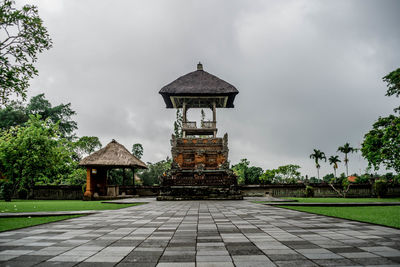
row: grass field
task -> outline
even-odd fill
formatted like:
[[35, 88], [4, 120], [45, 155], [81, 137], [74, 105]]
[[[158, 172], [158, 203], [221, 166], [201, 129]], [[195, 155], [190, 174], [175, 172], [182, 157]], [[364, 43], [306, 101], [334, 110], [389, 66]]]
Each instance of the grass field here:
[[[400, 202], [400, 198], [307, 198], [292, 197], [288, 197], [283, 199], [295, 200], [299, 203], [358, 203], [379, 202]], [[268, 201], [253, 201], [256, 203], [271, 203]]]
[[358, 203], [377, 202], [400, 202], [400, 198], [298, 198], [292, 197], [294, 198], [287, 197], [289, 198], [284, 198], [287, 199], [296, 200], [300, 203]]
[[144, 203], [124, 204], [117, 204], [101, 203], [101, 201], [92, 201], [70, 200], [12, 200], [11, 202], [7, 202], [3, 201], [0, 202], [0, 212], [27, 212], [50, 211], [70, 211], [93, 210], [108, 210], [124, 208]]
[[82, 216], [84, 215], [67, 215], [65, 216], [58, 216], [36, 217], [24, 217], [4, 218], [0, 218], [0, 231], [12, 230], [27, 227], [46, 223], [58, 221]]
[[[70, 200], [14, 200], [10, 202], [0, 201], [0, 212], [3, 213], [30, 212], [53, 211], [71, 211], [94, 210], [108, 210], [119, 209], [139, 205], [145, 203], [121, 204], [117, 204], [101, 203], [101, 201], [92, 201]], [[0, 218], [0, 231], [12, 230], [45, 223], [63, 220], [83, 216], [81, 215], [69, 215], [67, 216], [56, 216], [34, 217], [22, 217]]]
[[381, 206], [359, 207], [307, 207], [279, 206], [281, 207], [289, 209], [308, 212], [330, 216], [342, 218], [371, 223], [400, 228], [400, 206]]

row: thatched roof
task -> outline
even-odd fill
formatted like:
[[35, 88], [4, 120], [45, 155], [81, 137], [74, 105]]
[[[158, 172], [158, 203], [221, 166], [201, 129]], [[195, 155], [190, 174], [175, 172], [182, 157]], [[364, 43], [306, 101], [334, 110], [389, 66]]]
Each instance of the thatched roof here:
[[174, 81], [167, 85], [162, 88], [159, 92], [163, 97], [166, 104], [167, 108], [174, 108], [170, 98], [172, 96], [227, 96], [228, 98], [226, 107], [231, 108], [233, 107], [233, 102], [235, 97], [239, 92], [234, 86], [219, 78], [203, 70], [203, 66], [199, 63], [196, 71], [192, 72], [180, 77]]
[[120, 168], [126, 167], [127, 168], [140, 168], [147, 169], [146, 164], [136, 157], [129, 152], [125, 147], [113, 139], [107, 146], [97, 151], [86, 157], [80, 161], [79, 165], [84, 166], [107, 166], [111, 167]]

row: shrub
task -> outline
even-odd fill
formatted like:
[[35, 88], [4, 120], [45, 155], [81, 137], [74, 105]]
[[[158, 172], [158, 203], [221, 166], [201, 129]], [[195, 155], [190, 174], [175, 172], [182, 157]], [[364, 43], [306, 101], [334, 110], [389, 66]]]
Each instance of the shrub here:
[[9, 202], [11, 201], [12, 193], [13, 195], [12, 188], [13, 188], [12, 183], [8, 182], [4, 182], [2, 185], [0, 190], [2, 198], [7, 202]]
[[314, 188], [311, 186], [306, 186], [305, 191], [305, 197], [314, 197]]
[[376, 195], [380, 198], [385, 196], [387, 192], [387, 183], [386, 181], [382, 179], [377, 179], [379, 180], [376, 180], [373, 186], [374, 191]]
[[85, 182], [82, 186], [82, 193], [84, 194], [86, 192], [86, 188], [87, 184]]
[[22, 188], [18, 190], [18, 198], [21, 199], [27, 199], [28, 195], [28, 191], [24, 188]]

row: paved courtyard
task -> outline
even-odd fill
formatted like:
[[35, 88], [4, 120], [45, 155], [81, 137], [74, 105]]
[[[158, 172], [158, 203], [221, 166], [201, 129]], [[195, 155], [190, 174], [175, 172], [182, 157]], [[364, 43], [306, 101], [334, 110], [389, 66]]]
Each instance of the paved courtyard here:
[[6, 266], [132, 266], [183, 266], [187, 267], [238, 266], [400, 266], [400, 230], [294, 211], [243, 201], [184, 201], [180, 202], [153, 202], [143, 205], [120, 210], [106, 211], [93, 215], [12, 231], [0, 233], [0, 266]]

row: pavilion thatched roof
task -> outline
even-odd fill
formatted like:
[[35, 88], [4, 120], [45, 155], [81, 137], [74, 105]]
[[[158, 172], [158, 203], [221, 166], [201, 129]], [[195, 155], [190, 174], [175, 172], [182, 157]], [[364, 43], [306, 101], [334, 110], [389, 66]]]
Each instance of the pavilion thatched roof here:
[[173, 96], [227, 96], [228, 98], [226, 107], [230, 108], [234, 107], [233, 102], [235, 97], [239, 92], [234, 86], [223, 80], [203, 70], [203, 66], [199, 63], [196, 71], [192, 72], [180, 77], [174, 81], [163, 87], [159, 92], [162, 95], [168, 109], [169, 108], [174, 108], [171, 100], [172, 95]]
[[79, 165], [84, 166], [97, 166], [95, 167], [105, 166], [119, 168], [138, 168], [147, 169], [146, 164], [139, 159], [133, 155], [122, 145], [113, 139], [107, 146], [97, 151], [86, 157], [80, 161]]

